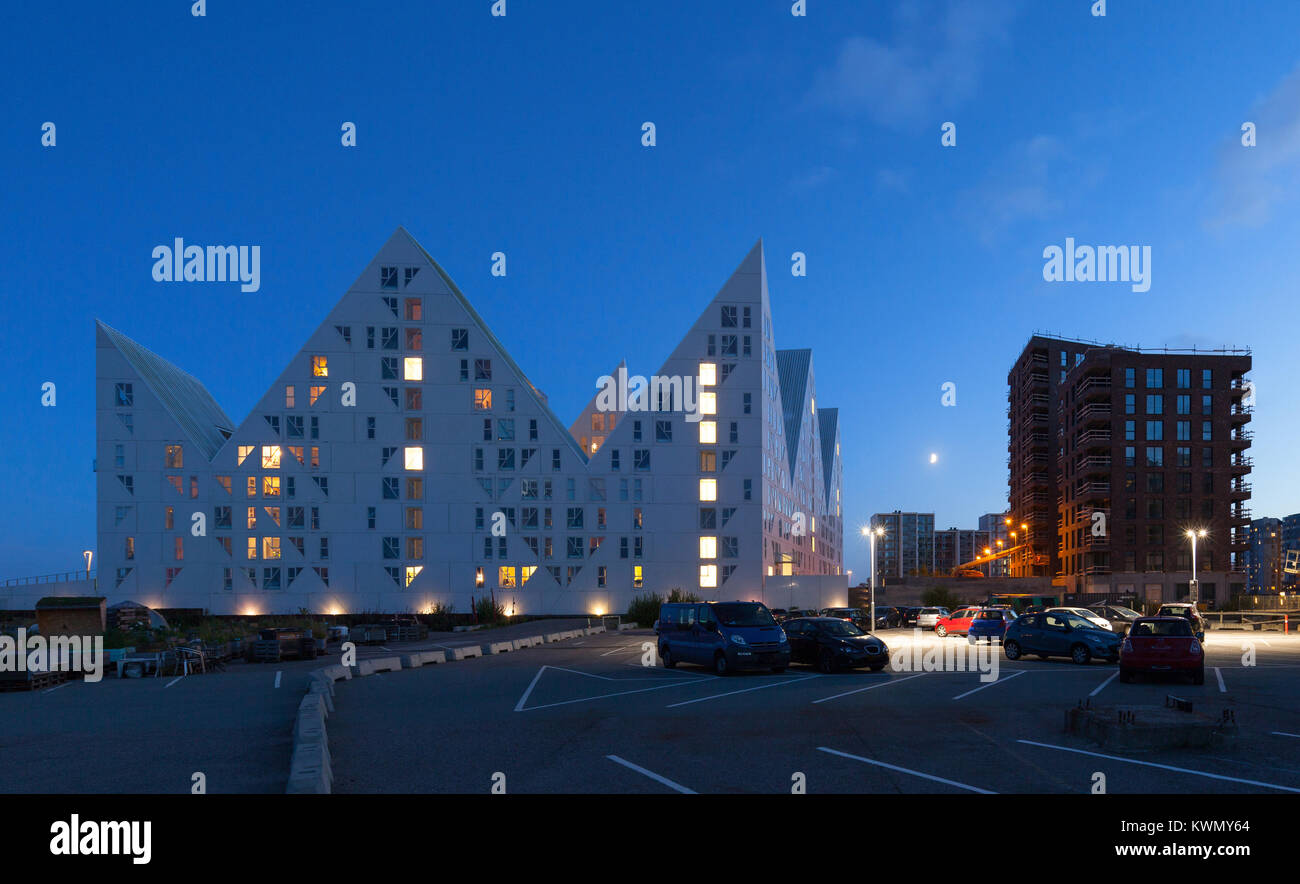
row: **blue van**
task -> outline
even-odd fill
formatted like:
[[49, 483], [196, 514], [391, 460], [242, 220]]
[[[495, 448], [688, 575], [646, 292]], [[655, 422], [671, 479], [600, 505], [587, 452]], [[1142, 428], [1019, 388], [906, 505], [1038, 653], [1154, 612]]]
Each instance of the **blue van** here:
[[710, 666], [720, 676], [741, 669], [769, 669], [777, 673], [783, 672], [790, 662], [790, 647], [785, 633], [762, 602], [735, 602], [664, 603], [656, 626], [659, 657], [665, 667], [670, 668], [681, 662]]

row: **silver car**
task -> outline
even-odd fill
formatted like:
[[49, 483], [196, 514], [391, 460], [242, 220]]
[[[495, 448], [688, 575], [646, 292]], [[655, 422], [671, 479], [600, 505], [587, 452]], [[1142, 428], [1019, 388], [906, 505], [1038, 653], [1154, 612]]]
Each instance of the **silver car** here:
[[946, 607], [923, 607], [918, 615], [916, 623], [918, 629], [935, 629], [940, 618], [949, 616], [950, 612]]

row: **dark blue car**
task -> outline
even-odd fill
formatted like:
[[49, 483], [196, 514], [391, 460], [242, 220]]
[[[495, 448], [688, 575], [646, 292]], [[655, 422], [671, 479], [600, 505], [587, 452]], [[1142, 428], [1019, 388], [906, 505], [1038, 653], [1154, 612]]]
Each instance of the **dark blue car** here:
[[768, 669], [778, 673], [784, 671], [790, 662], [790, 648], [786, 634], [767, 608], [759, 602], [730, 602], [668, 603], [662, 605], [656, 629], [659, 657], [665, 667], [671, 668], [681, 661], [710, 667], [721, 676], [740, 669]]
[[1077, 664], [1088, 664], [1094, 656], [1112, 663], [1118, 662], [1121, 636], [1106, 629], [1102, 629], [1080, 616], [1065, 611], [1049, 611], [1043, 613], [1022, 615], [1008, 626], [1003, 641], [1004, 654], [1010, 660], [1016, 660], [1026, 654], [1034, 654], [1043, 659], [1054, 656], [1071, 658]]

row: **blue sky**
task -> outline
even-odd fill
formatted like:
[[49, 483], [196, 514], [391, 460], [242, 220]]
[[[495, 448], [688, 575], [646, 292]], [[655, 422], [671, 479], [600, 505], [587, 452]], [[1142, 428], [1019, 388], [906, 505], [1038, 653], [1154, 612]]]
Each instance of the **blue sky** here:
[[[99, 317], [199, 377], [239, 421], [399, 223], [438, 258], [566, 422], [590, 399], [596, 378], [619, 361], [652, 373], [759, 236], [765, 241], [778, 347], [813, 347], [820, 405], [841, 408], [847, 534], [879, 509], [936, 511], [939, 526], [973, 527], [979, 514], [1005, 507], [1005, 373], [1034, 330], [1136, 346], [1252, 346], [1257, 390], [1254, 514], [1281, 515], [1300, 510], [1300, 479], [1295, 463], [1300, 169], [1300, 3], [1109, 0], [1106, 18], [1091, 17], [1089, 0], [922, 2], [809, 0], [807, 17], [790, 16], [791, 0], [507, 0], [507, 17], [490, 16], [491, 0], [286, 4], [208, 0], [206, 18], [191, 17], [189, 2], [48, 3], [7, 8], [0, 23], [4, 113], [0, 114], [4, 357], [0, 577], [76, 569], [93, 540], [93, 320]], [[262, 289], [153, 283], [151, 248], [181, 235], [191, 242], [262, 245]], [[1082, 243], [1151, 246], [1152, 289], [1139, 295], [1123, 284], [1046, 284], [1041, 251], [1069, 235]], [[846, 536], [846, 566], [865, 574], [865, 546]], [[507, 252], [509, 276], [490, 276], [490, 254]], [[343, 120], [358, 124], [357, 148], [339, 145]], [[40, 407], [43, 381], [58, 383], [58, 406]], [[808, 277], [791, 277], [789, 255], [807, 253]], [[1258, 124], [1258, 147], [1240, 146], [1242, 122]], [[584, 330], [572, 352], [553, 354], [575, 324]], [[944, 121], [957, 123], [957, 147], [939, 146]], [[940, 406], [941, 384], [957, 384], [957, 408]], [[641, 147], [642, 122], [657, 124], [657, 147]], [[57, 146], [41, 146], [42, 122], [57, 124]]]

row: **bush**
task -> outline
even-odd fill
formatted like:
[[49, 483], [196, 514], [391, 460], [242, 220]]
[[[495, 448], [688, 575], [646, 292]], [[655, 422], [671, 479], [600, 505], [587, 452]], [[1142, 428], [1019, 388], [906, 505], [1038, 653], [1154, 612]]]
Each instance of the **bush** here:
[[475, 605], [475, 612], [479, 624], [494, 624], [506, 621], [504, 606], [493, 601], [491, 597], [485, 596], [477, 601]]
[[667, 599], [667, 603], [696, 603], [701, 601], [700, 597], [693, 593], [685, 592], [679, 587], [674, 587], [669, 593]]
[[453, 613], [453, 605], [434, 604], [427, 614], [420, 615], [420, 619], [431, 631], [440, 632], [451, 632], [456, 622]]
[[643, 595], [637, 595], [632, 599], [627, 612], [627, 619], [643, 628], [649, 628], [659, 617], [660, 609], [664, 601], [657, 593], [650, 592]]
[[944, 607], [951, 610], [961, 606], [962, 602], [959, 596], [942, 584], [927, 589], [922, 592], [920, 598], [921, 605], [927, 607]]

